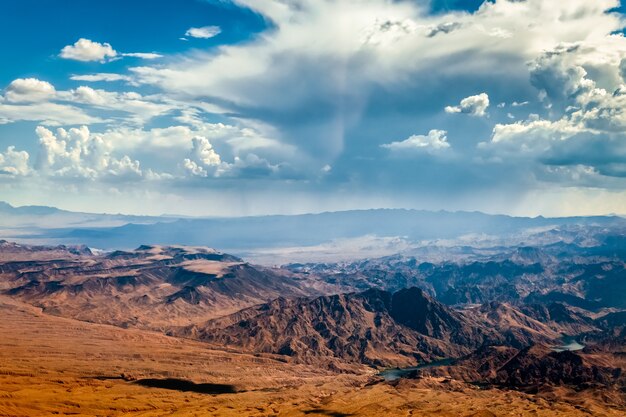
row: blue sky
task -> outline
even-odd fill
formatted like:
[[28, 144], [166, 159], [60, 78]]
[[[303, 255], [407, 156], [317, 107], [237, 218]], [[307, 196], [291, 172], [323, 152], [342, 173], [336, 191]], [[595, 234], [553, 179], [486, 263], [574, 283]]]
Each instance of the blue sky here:
[[[169, 0], [134, 1], [115, 0], [99, 1], [64, 0], [9, 0], [2, 3], [3, 15], [0, 36], [7, 40], [14, 38], [15, 42], [6, 42], [3, 49], [3, 61], [12, 63], [0, 67], [0, 81], [4, 85], [19, 77], [32, 76], [45, 77], [61, 87], [72, 87], [67, 74], [73, 72], [98, 71], [103, 67], [97, 63], [88, 64], [56, 59], [60, 48], [81, 38], [110, 43], [122, 51], [158, 51], [164, 54], [176, 54], [195, 48], [207, 49], [220, 44], [242, 42], [267, 27], [263, 17], [248, 9], [216, 5], [206, 1], [184, 0], [173, 2]], [[215, 25], [223, 28], [219, 38], [197, 40], [193, 38], [186, 44], [179, 39], [189, 27], [199, 27]], [[129, 66], [129, 62], [114, 62], [106, 66], [108, 71], [120, 71]]]
[[3, 64], [0, 68], [0, 199], [16, 204], [42, 204], [89, 211], [236, 215], [388, 207], [486, 211], [529, 215], [563, 215], [626, 212], [626, 49], [623, 8], [617, 0], [553, 2], [548, 0], [498, 1], [455, 0], [419, 1], [355, 0], [107, 1], [20, 0], [3, 2], [0, 25]]

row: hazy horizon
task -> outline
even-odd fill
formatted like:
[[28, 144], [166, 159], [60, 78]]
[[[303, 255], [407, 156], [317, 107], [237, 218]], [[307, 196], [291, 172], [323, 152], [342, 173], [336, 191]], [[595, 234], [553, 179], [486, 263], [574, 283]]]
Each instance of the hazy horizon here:
[[626, 213], [595, 213], [564, 215], [562, 216], [537, 214], [533, 215], [516, 214], [508, 213], [481, 211], [483, 210], [459, 209], [460, 210], [435, 209], [427, 209], [412, 207], [359, 207], [334, 210], [307, 211], [293, 212], [274, 212], [251, 214], [233, 215], [221, 214], [187, 214], [172, 212], [173, 213], [127, 212], [99, 211], [75, 210], [67, 208], [42, 204], [28, 204], [18, 205], [12, 204], [6, 201], [0, 200], [0, 203], [6, 203], [16, 209], [31, 207], [44, 207], [57, 209], [70, 212], [100, 215], [142, 216], [153, 217], [194, 218], [232, 218], [249, 217], [282, 216], [317, 215], [319, 214], [358, 211], [368, 211], [399, 210], [433, 212], [462, 213], [478, 213], [496, 216], [501, 216], [535, 218], [539, 217], [552, 218], [582, 217], [609, 216], [626, 217]]

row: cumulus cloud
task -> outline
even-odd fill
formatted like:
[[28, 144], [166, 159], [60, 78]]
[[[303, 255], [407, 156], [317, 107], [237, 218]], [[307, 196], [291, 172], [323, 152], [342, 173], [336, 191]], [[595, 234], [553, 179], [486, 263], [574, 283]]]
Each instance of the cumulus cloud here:
[[460, 104], [456, 106], [448, 106], [444, 108], [447, 113], [461, 113], [468, 114], [472, 116], [476, 116], [481, 117], [486, 115], [486, 111], [489, 106], [489, 97], [485, 92], [480, 94], [471, 96], [465, 98], [461, 100]]
[[[535, 163], [554, 178], [561, 180], [570, 172], [570, 180], [601, 175], [609, 177], [626, 177], [626, 89], [617, 78], [609, 74], [619, 74], [621, 59], [613, 59], [611, 64], [604, 66], [604, 83], [606, 88], [600, 87], [581, 64], [590, 58], [586, 55], [596, 53], [596, 48], [589, 48], [583, 43], [572, 45], [561, 45], [537, 58], [531, 65], [531, 80], [553, 113], [560, 114], [553, 121], [535, 114], [527, 120], [509, 124], [495, 124], [490, 142], [481, 144], [481, 148], [491, 152], [493, 158], [512, 160], [526, 159]], [[603, 184], [596, 177], [596, 185]], [[613, 80], [613, 86], [606, 81]]]
[[200, 136], [192, 138], [192, 149], [190, 154], [190, 158], [185, 158], [183, 162], [183, 167], [189, 175], [201, 177], [218, 176], [227, 168], [227, 164], [222, 163], [220, 155], [215, 150], [207, 138]]
[[204, 39], [208, 39], [216, 36], [221, 33], [221, 28], [218, 26], [205, 26], [203, 27], [194, 27], [190, 28], [185, 32], [185, 36]]
[[218, 166], [221, 164], [221, 160], [219, 154], [215, 151], [210, 143], [206, 138], [202, 137], [196, 137], [192, 139], [192, 145], [193, 153], [195, 157], [199, 161], [205, 166]]
[[151, 151], [163, 154], [174, 152], [178, 149], [188, 150], [194, 138], [204, 137], [212, 144], [218, 143], [227, 147], [232, 155], [238, 155], [253, 152], [260, 154], [274, 155], [283, 158], [289, 158], [292, 154], [293, 150], [288, 146], [281, 145], [278, 141], [266, 136], [263, 132], [251, 128], [221, 123], [211, 123], [183, 118], [190, 124], [182, 124], [148, 129], [131, 127], [117, 126], [108, 129], [101, 134], [119, 149], [132, 150], [141, 149], [145, 151]]
[[248, 152], [243, 156], [235, 156], [232, 162], [224, 162], [207, 138], [199, 136], [192, 139], [192, 149], [189, 158], [184, 159], [182, 165], [187, 174], [196, 177], [229, 178], [247, 179], [252, 178], [296, 178], [297, 174], [293, 170], [290, 165], [283, 163], [274, 164], [252, 152]]
[[206, 169], [197, 163], [188, 158], [185, 158], [183, 162], [183, 167], [186, 171], [189, 174], [193, 176], [203, 177], [207, 177], [208, 173]]
[[396, 152], [403, 152], [420, 151], [430, 153], [437, 153], [450, 147], [450, 145], [447, 141], [447, 132], [442, 130], [433, 130], [435, 129], [429, 131], [428, 135], [413, 135], [404, 140], [381, 145], [381, 147]]
[[297, 179], [298, 175], [293, 170], [290, 165], [284, 163], [274, 164], [267, 160], [253, 153], [249, 153], [244, 157], [235, 157], [233, 163], [227, 165], [223, 171], [218, 174], [222, 177], [245, 178], [280, 178]]
[[[177, 102], [161, 95], [142, 96], [138, 93], [130, 91], [124, 92], [110, 91], [83, 86], [67, 91], [57, 91], [50, 83], [34, 79], [16, 79], [6, 89], [4, 97], [0, 96], [0, 125], [20, 121], [36, 121], [49, 125], [93, 124], [115, 119], [120, 124], [128, 124], [143, 125], [153, 118], [165, 115], [175, 110], [186, 109], [189, 105]], [[106, 111], [111, 115], [111, 119], [104, 119], [98, 116], [91, 116], [92, 113], [103, 115]]]
[[80, 61], [84, 62], [95, 61], [105, 62], [118, 56], [118, 54], [109, 43], [101, 43], [92, 41], [84, 38], [81, 38], [72, 45], [64, 46], [59, 55], [61, 58]]
[[[87, 104], [98, 105], [102, 105], [108, 102], [111, 98], [107, 93], [102, 91], [98, 91], [86, 86], [82, 86], [72, 91], [72, 93], [76, 102]], [[111, 95], [115, 96], [115, 93], [110, 93]]]
[[188, 108], [187, 104], [177, 102], [161, 95], [144, 96], [132, 91], [124, 92], [110, 91], [83, 86], [67, 91], [57, 91], [54, 86], [47, 82], [32, 78], [26, 79], [16, 79], [7, 86], [4, 96], [0, 96], [0, 125], [20, 121], [36, 121], [48, 125], [88, 124], [101, 123], [111, 119], [104, 119], [98, 116], [92, 116], [91, 113], [104, 114], [103, 110], [110, 112], [119, 123], [128, 124], [144, 124], [154, 117], [162, 116], [175, 110]]
[[[236, 151], [244, 151], [242, 155], [231, 156], [231, 162], [225, 162], [207, 137], [197, 135], [189, 138], [196, 131], [184, 126], [176, 126], [148, 131], [127, 130], [113, 131], [109, 130], [102, 133], [94, 133], [86, 126], [68, 129], [59, 128], [55, 131], [39, 125], [36, 130], [39, 141], [39, 150], [32, 170], [28, 166], [29, 155], [25, 152], [17, 152], [12, 146], [2, 156], [0, 165], [2, 174], [11, 176], [26, 175], [31, 172], [41, 177], [66, 181], [78, 180], [105, 181], [135, 181], [143, 179], [151, 181], [178, 181], [184, 179], [165, 172], [156, 172], [150, 169], [142, 169], [139, 161], [120, 152], [127, 150], [144, 151], [154, 145], [151, 141], [161, 135], [162, 146], [175, 147], [191, 146], [181, 165], [185, 173], [193, 177], [227, 178], [232, 179], [257, 178], [294, 178], [299, 177], [289, 164], [281, 163], [272, 163], [267, 159], [241, 148]], [[230, 135], [241, 131], [232, 126], [217, 124], [210, 126], [204, 126], [200, 131], [211, 134], [232, 152], [237, 149], [229, 144]], [[138, 142], [129, 144], [125, 132], [133, 132], [142, 136]], [[89, 89], [82, 92], [91, 100]], [[167, 153], [175, 157], [178, 151], [174, 150]]]
[[29, 160], [29, 154], [25, 151], [16, 151], [14, 146], [9, 146], [4, 153], [0, 152], [0, 176], [7, 175], [12, 177], [25, 176], [30, 173]]
[[142, 175], [139, 162], [126, 155], [116, 158], [111, 153], [112, 149], [109, 143], [105, 142], [101, 136], [91, 134], [87, 126], [66, 130], [62, 128], [57, 129], [56, 134], [41, 125], [36, 128], [36, 133], [39, 138], [39, 152], [35, 167], [39, 174], [54, 177], [93, 179], [139, 179]]
[[48, 100], [54, 97], [56, 91], [53, 85], [46, 81], [44, 81], [34, 78], [20, 78], [11, 82], [5, 90], [5, 99], [10, 102], [35, 102]]
[[550, 147], [552, 142], [561, 142], [580, 133], [580, 128], [563, 119], [555, 122], [541, 119], [537, 116], [527, 120], [509, 124], [496, 124], [493, 129], [493, 133], [491, 139], [492, 143], [508, 147], [515, 153], [521, 152], [539, 155]]
[[481, 144], [480, 148], [488, 153], [493, 161], [513, 166], [523, 164], [540, 179], [570, 185], [598, 186], [605, 187], [612, 183], [605, 178], [610, 177], [626, 178], [626, 135], [615, 135], [588, 129], [566, 118], [555, 121], [540, 119], [523, 121], [510, 124], [497, 124], [494, 129], [491, 142]]
[[153, 52], [143, 52], [121, 53], [117, 51], [108, 43], [101, 43], [89, 40], [90, 39], [81, 38], [72, 45], [68, 45], [63, 48], [59, 55], [61, 58], [85, 62], [98, 61], [102, 63], [123, 57], [130, 57], [148, 60], [161, 59], [163, 55]]
[[219, 168], [222, 164], [220, 156], [215, 150], [207, 138], [200, 136], [192, 138], [192, 147], [191, 158], [186, 158], [183, 163], [184, 168], [192, 175], [205, 177], [209, 175], [209, 169], [212, 173], [217, 174]]

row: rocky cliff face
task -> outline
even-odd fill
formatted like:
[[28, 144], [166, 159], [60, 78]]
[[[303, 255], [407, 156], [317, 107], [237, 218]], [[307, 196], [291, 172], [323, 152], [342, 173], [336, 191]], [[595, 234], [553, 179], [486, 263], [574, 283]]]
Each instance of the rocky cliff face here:
[[251, 351], [288, 355], [297, 361], [309, 363], [325, 363], [341, 360], [379, 366], [405, 366], [438, 359], [462, 356], [484, 345], [513, 343], [518, 346], [526, 346], [537, 341], [557, 341], [558, 334], [546, 326], [511, 307], [498, 304], [481, 306], [478, 310], [458, 311], [439, 303], [417, 288], [409, 288], [394, 293], [373, 289], [358, 293], [288, 300], [283, 298], [196, 326], [187, 327], [177, 333], [216, 343]]
[[[455, 331], [444, 326], [453, 325], [455, 318], [450, 317], [450, 322], [445, 324], [435, 320], [428, 324], [431, 334], [422, 333], [411, 327], [412, 323], [407, 312], [394, 306], [393, 295], [379, 290], [369, 290], [363, 293], [335, 295], [308, 299], [303, 298], [290, 300], [281, 298], [270, 303], [237, 313], [235, 318], [227, 317], [211, 321], [194, 330], [198, 338], [214, 343], [241, 348], [248, 351], [272, 353], [287, 355], [301, 362], [330, 364], [336, 359], [379, 366], [394, 365], [401, 366], [441, 357], [454, 356], [467, 352], [468, 348], [433, 337], [433, 335], [450, 334]], [[401, 317], [409, 326], [401, 324], [394, 317]]]

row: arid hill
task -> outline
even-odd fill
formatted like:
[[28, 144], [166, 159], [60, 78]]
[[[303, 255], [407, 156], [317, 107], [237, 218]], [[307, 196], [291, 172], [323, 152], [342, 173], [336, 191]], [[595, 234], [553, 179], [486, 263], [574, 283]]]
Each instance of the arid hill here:
[[622, 400], [622, 405], [626, 405], [626, 398], [622, 395], [626, 387], [626, 360], [623, 340], [621, 346], [608, 343], [597, 344], [579, 351], [556, 351], [551, 347], [539, 344], [519, 349], [502, 346], [485, 346], [466, 356], [455, 361], [451, 365], [414, 371], [411, 377], [418, 378], [429, 376], [443, 376], [470, 383], [516, 389], [535, 391], [551, 386], [566, 386], [577, 390], [592, 389], [606, 389]]
[[200, 322], [272, 300], [280, 296], [291, 297], [323, 294], [324, 285], [281, 270], [253, 266], [236, 257], [207, 248], [189, 247], [142, 246], [132, 252], [119, 251], [103, 255], [94, 255], [86, 249], [54, 248], [42, 248], [12, 245], [9, 253], [16, 261], [6, 260], [0, 263], [0, 288], [4, 294], [42, 308], [46, 313], [92, 322], [111, 324], [124, 327], [130, 326], [148, 329], [160, 329]]
[[493, 303], [462, 311], [455, 310], [436, 301], [417, 288], [409, 288], [393, 293], [372, 289], [364, 292], [311, 298], [286, 299], [280, 298], [269, 303], [243, 310], [232, 315], [212, 320], [198, 326], [190, 326], [176, 332], [176, 334], [248, 351], [282, 354], [304, 363], [335, 363], [336, 359], [378, 366], [407, 366], [439, 359], [460, 357], [484, 345], [503, 345], [521, 348], [538, 342], [557, 343], [561, 333], [553, 329], [559, 325], [548, 321], [552, 326], [543, 324], [508, 305]]

